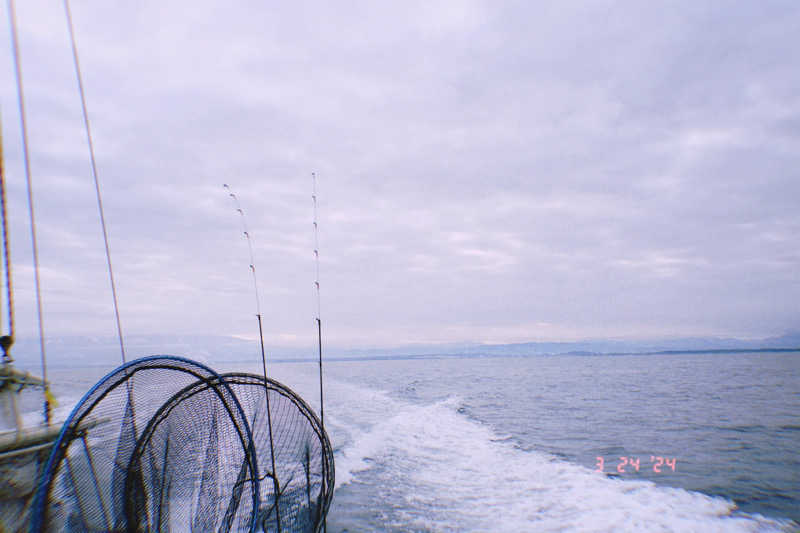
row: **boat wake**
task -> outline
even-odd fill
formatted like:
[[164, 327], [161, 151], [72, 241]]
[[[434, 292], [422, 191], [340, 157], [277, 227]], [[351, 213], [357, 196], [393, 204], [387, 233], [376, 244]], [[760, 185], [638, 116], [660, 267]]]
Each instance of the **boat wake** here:
[[739, 512], [730, 500], [677, 488], [663, 487], [652, 482], [615, 479], [544, 453], [522, 450], [509, 438], [459, 412], [462, 404], [457, 396], [426, 404], [411, 403], [384, 393], [334, 381], [330, 382], [330, 396], [339, 398], [339, 404], [329, 409], [340, 416], [331, 418], [337, 468], [337, 496], [329, 523], [332, 530], [370, 528], [434, 531], [450, 530], [515, 531], [735, 531], [758, 532], [795, 530], [797, 524]]

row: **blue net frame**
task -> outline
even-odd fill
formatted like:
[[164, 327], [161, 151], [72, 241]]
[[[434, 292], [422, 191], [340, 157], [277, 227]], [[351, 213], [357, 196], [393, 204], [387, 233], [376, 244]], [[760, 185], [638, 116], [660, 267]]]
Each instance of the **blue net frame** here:
[[[31, 515], [31, 531], [158, 531], [187, 529], [252, 532], [256, 530], [259, 504], [259, 473], [253, 438], [244, 410], [226, 382], [207, 366], [176, 356], [153, 356], [126, 363], [102, 378], [79, 402], [66, 420], [54, 445], [40, 481]], [[160, 476], [142, 477], [141, 461], [131, 463], [144, 432], [168, 404], [179, 405], [173, 400], [184, 391], [199, 384], [206, 394], [187, 398], [182, 409], [195, 408], [194, 417], [177, 417], [169, 424], [160, 426], [163, 446], [188, 452], [198, 448], [205, 450], [200, 460], [190, 455], [162, 455]], [[160, 515], [131, 513], [138, 508], [126, 501], [126, 488], [138, 485], [140, 501], [146, 495], [151, 499], [166, 487], [183, 488], [182, 492], [171, 491], [157, 511]], [[237, 463], [247, 481], [239, 486], [225, 486], [226, 478], [208, 479], [207, 471], [214, 455]], [[210, 496], [212, 489], [219, 492], [239, 492], [239, 497], [221, 514]], [[150, 448], [149, 463], [157, 459]]]

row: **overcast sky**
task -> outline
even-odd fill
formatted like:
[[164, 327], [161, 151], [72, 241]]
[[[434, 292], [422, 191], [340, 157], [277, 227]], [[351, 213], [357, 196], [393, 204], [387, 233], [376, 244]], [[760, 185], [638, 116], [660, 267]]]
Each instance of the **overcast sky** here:
[[[675, 1], [515, 2], [113, 2], [74, 1], [72, 7], [104, 197], [124, 329], [130, 333], [191, 333], [255, 336], [255, 305], [240, 221], [221, 184], [228, 183], [239, 194], [253, 237], [268, 342], [301, 346], [315, 343], [311, 171], [318, 172], [322, 313], [327, 338], [340, 346], [381, 346], [427, 342], [490, 342], [711, 335], [759, 337], [800, 329], [800, 73], [800, 2], [721, 2]], [[110, 336], [115, 333], [102, 241], [62, 1], [26, 0], [17, 6], [29, 121], [47, 333]], [[30, 245], [7, 15], [3, 8], [0, 76], [19, 336], [36, 331]]]

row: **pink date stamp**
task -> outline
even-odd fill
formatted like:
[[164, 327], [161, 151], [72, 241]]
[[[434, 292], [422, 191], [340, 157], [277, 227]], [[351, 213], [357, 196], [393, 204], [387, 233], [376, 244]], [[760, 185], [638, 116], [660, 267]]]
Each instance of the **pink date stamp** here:
[[[640, 468], [647, 469], [651, 468], [654, 473], [675, 472], [677, 460], [674, 458], [650, 455], [650, 464], [643, 462], [639, 457], [625, 456], [619, 457], [614, 466], [615, 459], [611, 459], [608, 466], [612, 468], [611, 473], [615, 471], [621, 474], [633, 472], [639, 472]], [[596, 456], [596, 471], [605, 472], [606, 464], [605, 458], [601, 456]]]

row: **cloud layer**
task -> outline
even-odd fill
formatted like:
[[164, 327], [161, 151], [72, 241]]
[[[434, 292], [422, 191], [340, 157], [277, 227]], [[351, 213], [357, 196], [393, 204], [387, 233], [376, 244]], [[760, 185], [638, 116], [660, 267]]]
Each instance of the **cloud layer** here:
[[[528, 340], [713, 334], [761, 337], [800, 327], [800, 76], [790, 54], [800, 43], [800, 8], [793, 2], [695, 4], [691, 2], [600, 2], [545, 7], [525, 2], [299, 3], [280, 5], [199, 2], [77, 3], [73, 8], [125, 326], [132, 333], [254, 334], [254, 307], [246, 248], [235, 212], [221, 185], [228, 182], [239, 194], [252, 231], [268, 336], [272, 343], [312, 345], [314, 308], [310, 172], [318, 173], [323, 320], [331, 342], [352, 346], [434, 342], [515, 342]], [[60, 1], [39, 0], [18, 6], [42, 262], [46, 328], [59, 333], [113, 335], [110, 296], [67, 33]], [[2, 54], [2, 106], [21, 332], [36, 330], [11, 56]]]

